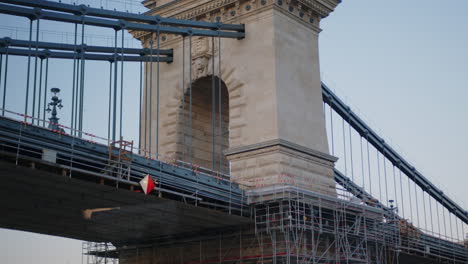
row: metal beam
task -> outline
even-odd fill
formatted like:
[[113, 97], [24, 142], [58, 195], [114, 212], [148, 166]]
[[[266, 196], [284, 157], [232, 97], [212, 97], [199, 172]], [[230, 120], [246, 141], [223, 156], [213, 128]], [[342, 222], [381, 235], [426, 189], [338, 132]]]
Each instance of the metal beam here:
[[227, 30], [241, 32], [245, 32], [244, 25], [238, 24], [232, 24], [214, 23], [202, 21], [187, 20], [183, 20], [158, 16], [152, 16], [102, 9], [89, 7], [85, 5], [74, 5], [41, 0], [1, 0], [1, 2], [18, 5], [45, 9], [76, 14], [85, 14], [89, 16], [93, 16], [107, 18], [128, 20], [129, 21], [139, 22], [152, 24], [159, 23], [162, 25], [177, 26], [206, 29], [219, 30]]
[[438, 188], [433, 184], [419, 172], [407, 161], [402, 157], [379, 136], [361, 119], [322, 82], [322, 87], [323, 101], [329, 105], [338, 114], [356, 130], [361, 136], [365, 138], [395, 166], [396, 166], [423, 190], [440, 203], [448, 210], [461, 219], [464, 223], [468, 224], [468, 212], [444, 194], [443, 191]]
[[[82, 58], [82, 55], [72, 52], [60, 52], [45, 50], [40, 50], [36, 52], [35, 50], [30, 51], [26, 49], [8, 48], [0, 48], [0, 54], [5, 54], [8, 52], [9, 55], [24, 56], [28, 56], [44, 58], [71, 59]], [[147, 62], [153, 61], [157, 63], [158, 59], [157, 57], [152, 59], [148, 56], [122, 56], [118, 54], [115, 56], [111, 54], [107, 55], [103, 54], [98, 54], [84, 53], [83, 57], [85, 60], [108, 61], [116, 61], [138, 62], [142, 61]], [[169, 63], [173, 61], [173, 57], [160, 57], [159, 60], [161, 62], [167, 62]]]
[[[0, 47], [22, 47], [26, 48], [31, 47], [37, 47], [43, 49], [56, 50], [73, 51], [77, 51], [79, 52], [83, 50], [86, 52], [110, 53], [115, 54], [115, 47], [92, 46], [84, 45], [75, 45], [58, 43], [46, 42], [40, 42], [24, 40], [20, 40], [12, 39], [7, 37], [5, 38], [0, 38]], [[123, 48], [123, 54], [127, 54], [150, 55], [150, 50], [146, 48], [145, 49], [127, 48]], [[162, 49], [158, 51], [160, 55], [166, 55], [172, 57], [173, 55], [173, 49]], [[118, 48], [121, 52], [122, 48]]]
[[101, 18], [91, 17], [84, 15], [75, 15], [50, 11], [46, 11], [39, 8], [29, 8], [4, 4], [0, 4], [0, 13], [26, 17], [30, 19], [34, 19], [41, 18], [39, 19], [63, 22], [88, 25], [92, 26], [112, 28], [116, 30], [124, 29], [129, 30], [151, 32], [159, 32], [163, 34], [202, 36], [208, 37], [209, 36], [228, 38], [235, 38], [239, 39], [245, 37], [245, 32], [223, 31], [204, 29], [197, 29], [186, 27], [175, 27], [158, 24], [147, 24], [130, 22], [123, 20], [114, 20]]

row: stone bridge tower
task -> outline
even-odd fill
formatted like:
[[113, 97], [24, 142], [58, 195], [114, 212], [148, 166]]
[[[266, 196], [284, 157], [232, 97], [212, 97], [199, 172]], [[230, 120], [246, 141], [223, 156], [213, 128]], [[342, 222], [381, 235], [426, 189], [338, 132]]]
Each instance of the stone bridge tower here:
[[[246, 36], [243, 40], [222, 39], [220, 48], [217, 39], [213, 42], [215, 58], [221, 53], [221, 70], [219, 74], [216, 58], [214, 77], [216, 85], [215, 95], [216, 123], [218, 127], [221, 119], [221, 131], [217, 127], [214, 148], [212, 142], [212, 62], [213, 50], [211, 38], [193, 37], [192, 58], [189, 62], [189, 38], [162, 35], [160, 39], [161, 48], [174, 48], [174, 63], [160, 65], [159, 112], [158, 133], [156, 142], [156, 107], [157, 67], [146, 65], [146, 90], [144, 103], [150, 95], [149, 88], [152, 87], [152, 120], [150, 129], [149, 118], [143, 115], [142, 126], [143, 147], [171, 159], [183, 160], [208, 168], [228, 173], [238, 182], [251, 187], [266, 186], [289, 181], [309, 189], [322, 192], [334, 191], [333, 165], [336, 159], [329, 154], [323, 110], [319, 63], [318, 41], [321, 19], [325, 18], [339, 4], [340, 0], [145, 0], [144, 4], [149, 9], [148, 14], [185, 19], [208, 21], [219, 20], [224, 23], [245, 24]], [[189, 63], [192, 64], [192, 141], [189, 132]], [[147, 48], [151, 42], [151, 35], [136, 35]], [[182, 75], [182, 52], [185, 51], [185, 84]], [[153, 136], [151, 147], [148, 136], [150, 132]], [[153, 48], [157, 44], [154, 33]], [[151, 73], [153, 84], [149, 84]], [[149, 109], [148, 103], [142, 107]]]

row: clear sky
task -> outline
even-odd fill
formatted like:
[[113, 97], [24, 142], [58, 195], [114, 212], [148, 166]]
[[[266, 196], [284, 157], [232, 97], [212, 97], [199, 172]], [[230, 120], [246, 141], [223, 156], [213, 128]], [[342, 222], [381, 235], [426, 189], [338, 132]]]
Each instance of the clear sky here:
[[[437, 1], [433, 0], [345, 0], [331, 16], [322, 21], [323, 31], [320, 38], [320, 60], [323, 80], [382, 136], [427, 177], [466, 209], [468, 204], [468, 176], [464, 166], [468, 158], [468, 15], [468, 0]], [[73, 240], [0, 229], [0, 262], [5, 263], [19, 263], [76, 264], [81, 263], [81, 242]], [[93, 105], [99, 105], [105, 96], [106, 81], [98, 81], [92, 85], [93, 95], [88, 95]], [[15, 26], [25, 28], [28, 24], [1, 17], [0, 28]], [[138, 69], [129, 67], [127, 85], [135, 85], [138, 81]], [[97, 128], [101, 120], [96, 117], [85, 127], [103, 135], [103, 130]], [[64, 77], [50, 81], [60, 87], [66, 87], [70, 79]], [[92, 80], [94, 75], [97, 80], [104, 71], [91, 68], [87, 76]], [[86, 115], [95, 116], [99, 108], [89, 105]], [[25, 79], [18, 75], [22, 71], [19, 62], [12, 74], [19, 79]], [[128, 122], [126, 133], [135, 135], [134, 123]], [[24, 94], [15, 91], [13, 100], [23, 100]], [[51, 68], [56, 72], [62, 71], [63, 64], [56, 64]], [[51, 29], [72, 32], [69, 28], [63, 29], [51, 24]], [[129, 94], [128, 103], [136, 103], [137, 99]], [[94, 37], [95, 42], [110, 41], [105, 38]], [[102, 5], [112, 6], [112, 1], [103, 0]], [[131, 116], [136, 113], [129, 110], [125, 114]], [[129, 5], [129, 9], [137, 10], [136, 5]], [[64, 99], [69, 95], [64, 90]]]

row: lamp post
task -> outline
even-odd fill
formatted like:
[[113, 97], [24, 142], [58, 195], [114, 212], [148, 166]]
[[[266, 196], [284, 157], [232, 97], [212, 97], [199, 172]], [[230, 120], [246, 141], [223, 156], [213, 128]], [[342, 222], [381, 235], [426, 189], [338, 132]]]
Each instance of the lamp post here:
[[[54, 130], [59, 131], [63, 133], [65, 132], [63, 128], [60, 127], [58, 123], [59, 119], [57, 116], [57, 106], [60, 110], [63, 107], [62, 102], [62, 100], [58, 98], [58, 94], [61, 90], [58, 88], [51, 88], [51, 91], [53, 94], [51, 101], [48, 105], [46, 111], [50, 113], [52, 111], [51, 116], [49, 119], [49, 124], [48, 128]], [[52, 110], [51, 108], [52, 105]]]

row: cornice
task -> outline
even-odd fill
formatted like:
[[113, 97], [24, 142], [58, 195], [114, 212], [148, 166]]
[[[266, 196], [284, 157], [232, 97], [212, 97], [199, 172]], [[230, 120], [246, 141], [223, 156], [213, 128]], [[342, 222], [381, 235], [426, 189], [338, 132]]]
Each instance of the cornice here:
[[326, 153], [321, 152], [313, 149], [302, 146], [286, 140], [279, 139], [272, 140], [263, 142], [249, 145], [246, 146], [234, 147], [224, 151], [224, 154], [229, 157], [230, 156], [238, 155], [269, 148], [277, 146], [283, 148], [287, 149], [301, 153], [329, 162], [336, 162], [338, 159], [335, 157]]
[[254, 8], [260, 5], [269, 5], [274, 4], [280, 6], [285, 6], [289, 8], [291, 6], [298, 6], [305, 13], [311, 11], [323, 18], [329, 15], [341, 1], [339, 0], [210, 0], [201, 1], [199, 0], [176, 0], [157, 7], [147, 12], [148, 15], [155, 15], [168, 16], [183, 19], [192, 19], [207, 12], [212, 11], [217, 8], [223, 7], [227, 5], [233, 4], [238, 7], [247, 4]]
[[[329, 15], [340, 2], [339, 0], [181, 0], [174, 1], [156, 8], [147, 12], [148, 15], [159, 15], [178, 19], [208, 21], [213, 22], [218, 20], [224, 23], [239, 23], [248, 17], [256, 15], [261, 11], [271, 8], [281, 11], [315, 32], [320, 33], [320, 19]], [[136, 38], [141, 39], [150, 34], [143, 32], [131, 32]], [[171, 37], [165, 36], [162, 41], [176, 38], [176, 36]]]
[[335, 7], [342, 1], [336, 0], [297, 0], [298, 3], [306, 6], [322, 18], [323, 18], [327, 17], [330, 13], [334, 11]]

